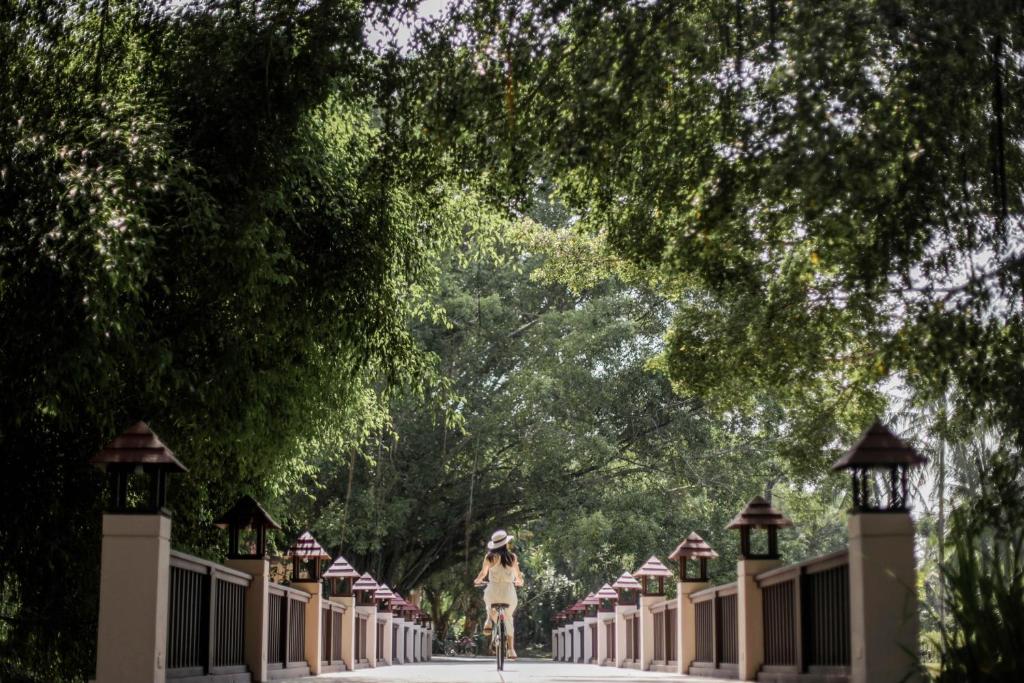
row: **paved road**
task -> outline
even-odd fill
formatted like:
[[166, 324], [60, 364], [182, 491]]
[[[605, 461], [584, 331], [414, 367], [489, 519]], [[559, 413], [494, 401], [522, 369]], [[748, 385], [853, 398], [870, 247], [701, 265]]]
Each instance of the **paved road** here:
[[557, 663], [546, 660], [523, 659], [506, 663], [505, 671], [497, 673], [493, 659], [436, 657], [430, 662], [337, 673], [301, 679], [301, 683], [313, 683], [331, 680], [348, 683], [604, 683], [626, 681], [659, 681], [663, 683], [722, 683], [711, 679], [679, 676], [665, 673], [644, 672], [628, 669], [620, 669], [590, 665]]

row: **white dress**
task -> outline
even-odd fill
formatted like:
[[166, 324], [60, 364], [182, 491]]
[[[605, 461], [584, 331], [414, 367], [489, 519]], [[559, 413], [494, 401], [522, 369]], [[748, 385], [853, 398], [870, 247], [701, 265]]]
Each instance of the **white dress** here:
[[484, 601], [489, 606], [493, 604], [507, 604], [513, 611], [517, 604], [517, 596], [514, 583], [515, 575], [512, 567], [506, 567], [499, 562], [495, 565], [490, 567], [488, 574], [488, 584], [484, 593]]

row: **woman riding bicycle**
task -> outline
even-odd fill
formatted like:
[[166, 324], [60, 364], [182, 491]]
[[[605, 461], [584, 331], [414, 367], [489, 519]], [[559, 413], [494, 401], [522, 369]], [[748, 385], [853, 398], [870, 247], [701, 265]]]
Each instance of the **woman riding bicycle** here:
[[484, 593], [484, 599], [487, 611], [487, 618], [484, 628], [484, 635], [490, 637], [494, 622], [497, 618], [497, 612], [491, 605], [498, 604], [505, 604], [505, 618], [507, 638], [507, 659], [512, 660], [517, 659], [514, 647], [513, 615], [517, 605], [517, 597], [515, 587], [523, 585], [523, 578], [516, 555], [510, 551], [508, 544], [514, 538], [502, 530], [497, 530], [487, 544], [488, 550], [479, 573], [474, 580], [475, 585], [482, 585], [487, 579], [487, 586]]

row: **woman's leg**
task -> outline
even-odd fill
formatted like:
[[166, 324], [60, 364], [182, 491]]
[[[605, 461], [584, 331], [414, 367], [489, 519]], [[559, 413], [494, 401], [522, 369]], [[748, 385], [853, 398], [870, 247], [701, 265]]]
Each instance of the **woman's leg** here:
[[492, 607], [492, 603], [485, 598], [485, 609], [487, 615], [484, 627], [484, 634], [488, 636], [490, 635], [493, 625], [496, 619], [496, 611]]
[[517, 659], [517, 655], [514, 646], [514, 614], [517, 605], [513, 602], [505, 611], [505, 616], [507, 640], [506, 651], [507, 649], [507, 657], [511, 660]]

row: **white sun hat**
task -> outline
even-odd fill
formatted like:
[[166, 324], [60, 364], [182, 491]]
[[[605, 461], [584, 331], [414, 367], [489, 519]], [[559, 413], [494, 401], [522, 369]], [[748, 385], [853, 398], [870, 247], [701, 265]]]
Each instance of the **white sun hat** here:
[[489, 550], [495, 550], [506, 545], [510, 541], [514, 539], [514, 536], [508, 534], [505, 530], [501, 529], [496, 531], [492, 534], [491, 539], [488, 543], [487, 546]]

